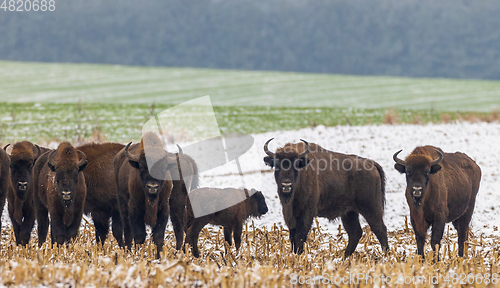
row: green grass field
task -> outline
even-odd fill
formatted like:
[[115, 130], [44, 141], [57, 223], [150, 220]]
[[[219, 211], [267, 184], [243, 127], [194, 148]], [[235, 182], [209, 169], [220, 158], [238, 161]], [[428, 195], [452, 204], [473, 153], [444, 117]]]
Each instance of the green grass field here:
[[423, 79], [392, 77], [371, 77], [297, 73], [181, 68], [162, 68], [83, 64], [56, 64], [0, 61], [0, 102], [54, 102], [75, 103], [79, 101], [86, 103], [113, 103], [174, 104], [210, 94], [214, 106], [317, 107], [375, 109], [391, 107], [399, 109], [443, 110], [450, 111], [478, 111], [489, 112], [500, 107], [500, 81], [486, 81], [435, 79]]
[[86, 141], [115, 141], [120, 142], [139, 141], [143, 124], [152, 116], [177, 103], [210, 94], [221, 132], [259, 133], [268, 131], [296, 129], [318, 125], [332, 126], [339, 125], [359, 125], [389, 123], [434, 123], [473, 118], [498, 120], [498, 112], [493, 112], [500, 103], [500, 82], [435, 79], [417, 79], [390, 77], [370, 77], [270, 72], [218, 70], [185, 68], [159, 68], [80, 64], [55, 64], [0, 61], [0, 143], [28, 140], [36, 142], [65, 141], [79, 142]]

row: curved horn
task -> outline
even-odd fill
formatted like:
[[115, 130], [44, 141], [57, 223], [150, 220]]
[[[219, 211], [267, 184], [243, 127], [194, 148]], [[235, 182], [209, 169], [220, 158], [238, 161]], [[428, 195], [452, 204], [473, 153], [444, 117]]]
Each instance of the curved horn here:
[[55, 169], [56, 165], [56, 163], [54, 159], [54, 155], [55, 155], [57, 151], [55, 150], [53, 150], [50, 154], [48, 158], [48, 164]]
[[271, 138], [265, 143], [264, 148], [264, 150], [267, 155], [274, 158], [275, 156], [275, 154], [273, 152], [269, 151], [268, 146], [268, 144], [275, 138]]
[[41, 154], [41, 149], [38, 145], [34, 144], [35, 148], [34, 155], [33, 159], [34, 158], [35, 161]]
[[432, 161], [430, 165], [432, 166], [437, 164], [441, 163], [443, 159], [443, 155], [439, 150], [435, 149], [435, 151], [439, 154], [439, 158]]
[[400, 150], [393, 155], [393, 159], [396, 163], [401, 165], [404, 166], [405, 166], [405, 161], [404, 161], [397, 157], [397, 156], [401, 151], [402, 153], [402, 149]]
[[81, 151], [77, 150], [77, 152], [81, 154], [82, 158], [77, 164], [78, 167], [80, 167], [86, 163], [87, 162], [86, 157], [86, 155]]
[[6, 144], [8, 145], [4, 146], [3, 150], [5, 150], [6, 152], [7, 148], [11, 145], [10, 144]]
[[310, 151], [310, 144], [306, 141], [302, 139], [299, 140], [303, 141], [307, 146], [307, 147], [306, 151], [305, 151], [298, 156], [298, 158], [302, 158], [307, 155]]
[[131, 141], [130, 144], [129, 142], [125, 149], [125, 154], [128, 159], [135, 162], [139, 162], [139, 156], [134, 155], [130, 154], [129, 149], [129, 148], [132, 143]]
[[181, 148], [177, 143], [178, 151], [179, 156], [183, 156], [184, 155], [183, 152], [182, 148]]

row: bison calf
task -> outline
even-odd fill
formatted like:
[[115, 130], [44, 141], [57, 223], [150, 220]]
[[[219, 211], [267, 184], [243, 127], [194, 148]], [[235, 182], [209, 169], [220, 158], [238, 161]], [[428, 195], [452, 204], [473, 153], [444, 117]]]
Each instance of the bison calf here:
[[[75, 149], [69, 142], [62, 142], [56, 150], [44, 154], [36, 161], [34, 169], [35, 204], [38, 226], [39, 245], [41, 246], [45, 241], [47, 235], [49, 222], [48, 215], [50, 212], [51, 239], [52, 243], [62, 244], [76, 238], [80, 226], [86, 194], [86, 186], [84, 176], [82, 170], [86, 168], [87, 162], [86, 157], [84, 153]], [[78, 155], [82, 155], [80, 161]]]
[[[236, 249], [237, 251], [240, 247], [242, 230], [243, 224], [248, 217], [259, 217], [267, 213], [268, 209], [263, 194], [259, 191], [252, 190], [253, 193], [250, 197], [247, 189], [242, 190], [231, 188], [220, 189], [212, 188], [201, 188], [192, 190], [189, 194], [189, 199], [192, 200], [196, 199], [196, 203], [193, 201], [188, 201], [188, 222], [190, 226], [187, 231], [186, 236], [186, 242], [189, 243], [193, 250], [193, 256], [199, 258], [198, 243], [199, 233], [206, 224], [220, 225], [224, 227], [224, 236], [227, 243], [231, 245], [231, 238], [233, 235]], [[199, 212], [206, 211], [217, 211], [217, 212], [205, 215], [194, 219], [194, 210]], [[229, 207], [233, 201], [241, 197], [243, 201]], [[218, 211], [220, 207], [228, 207], [222, 210]]]
[[152, 227], [153, 241], [157, 248], [157, 258], [159, 258], [163, 246], [165, 230], [169, 214], [169, 207], [168, 203], [172, 188], [172, 183], [169, 169], [176, 164], [176, 155], [170, 155], [163, 148], [162, 142], [156, 134], [148, 131], [142, 138], [140, 143], [131, 146], [131, 142], [114, 157], [115, 177], [117, 188], [117, 198], [124, 230], [124, 243], [129, 249], [132, 244], [132, 236], [136, 244], [144, 244], [146, 236], [146, 224]]
[[11, 184], [8, 191], [8, 209], [16, 240], [16, 244], [25, 246], [24, 245], [28, 244], [33, 226], [35, 221], [35, 212], [33, 195], [32, 172], [35, 161], [44, 153], [51, 149], [42, 148], [27, 141], [23, 141], [13, 144], [10, 157], [10, 179]]
[[460, 152], [450, 153], [445, 153], [439, 148], [431, 146], [415, 147], [411, 154], [404, 160], [400, 160], [397, 156], [402, 150], [395, 153], [393, 157], [396, 170], [406, 175], [406, 199], [410, 209], [411, 222], [415, 233], [418, 255], [424, 256], [424, 247], [427, 230], [432, 225], [431, 245], [435, 249], [437, 258], [442, 237], [446, 223], [452, 222], [458, 233], [459, 256], [464, 257], [464, 244], [468, 236], [469, 225], [473, 212], [481, 178], [481, 171], [478, 165], [465, 154]]
[[314, 217], [318, 216], [333, 220], [339, 216], [349, 237], [349, 241], [345, 253], [346, 258], [354, 252], [362, 234], [362, 230], [359, 220], [359, 214], [363, 215], [372, 230], [380, 242], [383, 250], [388, 251], [387, 229], [383, 221], [385, 194], [385, 175], [380, 165], [372, 160], [353, 155], [347, 155], [326, 150], [316, 144], [307, 142], [295, 144], [288, 143], [274, 153], [269, 151], [268, 145], [272, 138], [264, 144], [264, 150], [267, 155], [264, 159], [265, 163], [275, 169], [274, 175], [278, 188], [278, 193], [282, 206], [285, 222], [289, 229], [292, 248], [294, 252], [301, 254]]

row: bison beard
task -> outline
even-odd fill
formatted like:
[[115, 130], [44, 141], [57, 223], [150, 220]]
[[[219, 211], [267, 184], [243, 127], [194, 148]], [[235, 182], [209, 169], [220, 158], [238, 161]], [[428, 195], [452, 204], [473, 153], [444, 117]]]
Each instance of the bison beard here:
[[[45, 242], [48, 231], [49, 220], [48, 215], [50, 212], [51, 240], [52, 243], [63, 244], [73, 239], [77, 236], [81, 221], [86, 194], [86, 188], [85, 179], [82, 171], [87, 165], [86, 157], [84, 153], [75, 149], [69, 142], [63, 142], [58, 146], [57, 150], [43, 154], [35, 163], [33, 175], [35, 205], [38, 225], [39, 246]], [[82, 158], [79, 160], [78, 155]]]
[[[362, 235], [362, 231], [359, 220], [359, 214], [363, 215], [372, 230], [379, 240], [384, 251], [388, 251], [387, 230], [383, 220], [383, 213], [385, 197], [385, 175], [380, 165], [372, 160], [353, 155], [347, 155], [326, 150], [316, 144], [307, 142], [295, 144], [288, 143], [274, 153], [268, 150], [268, 145], [272, 138], [264, 144], [264, 150], [268, 156], [264, 157], [264, 161], [267, 165], [275, 168], [275, 178], [278, 188], [278, 194], [281, 202], [285, 220], [290, 232], [290, 240], [294, 253], [303, 253], [303, 247], [312, 224], [313, 218], [317, 216], [333, 220], [340, 216], [349, 237], [349, 241], [345, 251], [345, 257], [350, 256], [355, 250]], [[348, 169], [333, 165], [324, 169], [315, 169], [320, 161], [330, 164], [332, 159], [336, 163], [347, 161], [354, 164]]]
[[395, 169], [406, 175], [407, 186], [405, 194], [410, 210], [411, 221], [415, 234], [418, 255], [424, 257], [424, 245], [428, 228], [432, 226], [431, 246], [435, 251], [436, 259], [439, 260], [439, 250], [446, 223], [452, 222], [458, 233], [459, 256], [464, 257], [464, 244], [468, 237], [469, 224], [474, 210], [476, 196], [478, 192], [481, 175], [481, 170], [477, 164], [465, 154], [460, 152], [450, 153], [445, 153], [439, 148], [431, 146], [415, 147], [411, 154], [403, 161], [397, 157], [402, 150], [394, 153]]

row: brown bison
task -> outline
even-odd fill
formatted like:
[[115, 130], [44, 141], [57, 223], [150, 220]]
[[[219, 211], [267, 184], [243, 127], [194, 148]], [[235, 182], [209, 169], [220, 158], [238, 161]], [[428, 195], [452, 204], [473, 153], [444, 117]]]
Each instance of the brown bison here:
[[[35, 163], [33, 174], [34, 195], [38, 227], [39, 246], [45, 242], [48, 230], [49, 221], [48, 215], [50, 212], [51, 240], [52, 243], [62, 244], [71, 240], [77, 236], [81, 221], [86, 194], [86, 187], [83, 172], [87, 164], [86, 155], [82, 152], [76, 150], [69, 142], [62, 142], [56, 150], [43, 154]], [[81, 159], [77, 156], [80, 155]]]
[[481, 177], [481, 171], [478, 165], [465, 154], [460, 152], [450, 153], [445, 153], [439, 148], [431, 146], [416, 147], [411, 154], [403, 161], [396, 156], [403, 150], [394, 153], [395, 170], [406, 175], [407, 188], [405, 194], [410, 210], [411, 221], [415, 234], [418, 255], [424, 256], [424, 247], [427, 230], [432, 225], [431, 244], [434, 250], [438, 244], [436, 252], [439, 260], [438, 255], [440, 244], [446, 223], [452, 222], [458, 233], [459, 256], [463, 258], [464, 250], [464, 244], [467, 239], [469, 226], [473, 211]]
[[146, 236], [146, 224], [152, 227], [153, 241], [157, 248], [158, 259], [163, 246], [165, 230], [169, 214], [169, 207], [168, 203], [172, 188], [172, 182], [169, 170], [176, 165], [176, 156], [168, 154], [163, 148], [163, 143], [156, 134], [149, 132], [144, 134], [139, 144], [129, 144], [114, 157], [115, 176], [117, 187], [117, 196], [124, 232], [124, 244], [130, 249], [132, 242], [132, 235], [136, 245], [144, 243]]
[[89, 144], [85, 144], [76, 148], [78, 151], [82, 151], [86, 156], [88, 164], [83, 172], [87, 188], [87, 192], [84, 209], [84, 213], [91, 216], [94, 223], [96, 236], [96, 242], [103, 245], [106, 239], [110, 227], [109, 219], [112, 218], [112, 232], [119, 245], [123, 246], [123, 229], [120, 214], [118, 207], [116, 193], [116, 182], [114, 172], [113, 159], [119, 151], [126, 146], [118, 143], [104, 143], [100, 144], [94, 143]]
[[[224, 233], [225, 241], [232, 245], [231, 237], [234, 237], [236, 250], [238, 250], [241, 244], [241, 237], [243, 224], [248, 217], [259, 217], [267, 213], [268, 209], [263, 194], [259, 191], [252, 190], [253, 193], [250, 197], [248, 189], [242, 189], [227, 188], [223, 189], [209, 188], [201, 188], [192, 190], [189, 194], [189, 200], [194, 200], [189, 202], [187, 211], [190, 224], [186, 234], [186, 242], [189, 243], [193, 250], [193, 256], [199, 258], [198, 243], [199, 233], [206, 224], [220, 225], [224, 227]], [[196, 218], [195, 217], [192, 209], [197, 209], [197, 211], [219, 211]], [[230, 206], [236, 200], [240, 200], [237, 204]], [[217, 209], [221, 207], [229, 207], [221, 210]]]
[[170, 171], [173, 182], [173, 186], [169, 202], [171, 219], [176, 240], [176, 249], [181, 250], [184, 240], [184, 232], [187, 228], [186, 223], [186, 201], [188, 192], [198, 187], [198, 170], [195, 161], [189, 156], [184, 154], [180, 146], [178, 146], [179, 152], [176, 156], [176, 161], [177, 165], [171, 167]]
[[32, 173], [34, 162], [44, 153], [51, 149], [42, 148], [27, 141], [24, 141], [13, 144], [10, 157], [11, 184], [8, 191], [8, 209], [16, 240], [16, 244], [25, 245], [29, 243], [31, 232], [36, 218], [33, 196]]
[[5, 202], [8, 191], [10, 185], [10, 181], [9, 177], [10, 173], [10, 159], [8, 155], [4, 150], [5, 149], [6, 149], [8, 145], [3, 149], [0, 149], [0, 231], [1, 233], [2, 223], [2, 219], [1, 215], [2, 215], [5, 204]]
[[264, 157], [264, 162], [275, 169], [274, 175], [278, 188], [278, 194], [281, 202], [285, 222], [289, 229], [291, 245], [294, 252], [301, 254], [314, 217], [324, 217], [331, 220], [340, 217], [350, 240], [344, 253], [346, 257], [350, 256], [354, 251], [362, 235], [362, 230], [359, 220], [359, 213], [364, 217], [380, 242], [384, 251], [388, 250], [387, 230], [383, 220], [383, 216], [385, 197], [385, 175], [380, 165], [372, 160], [353, 155], [347, 155], [326, 150], [316, 144], [307, 142], [295, 144], [288, 143], [274, 153], [269, 151], [268, 145], [272, 138], [264, 144], [264, 151], [268, 156]]

